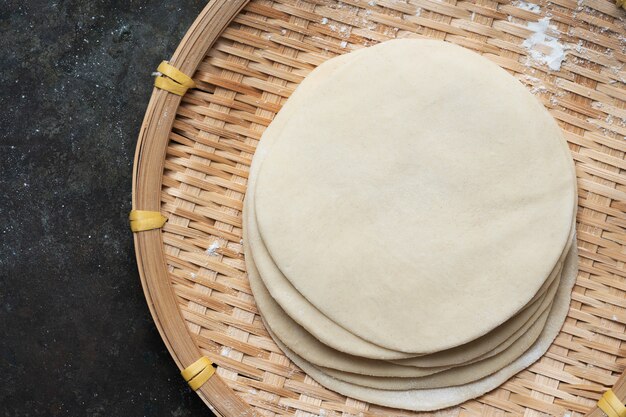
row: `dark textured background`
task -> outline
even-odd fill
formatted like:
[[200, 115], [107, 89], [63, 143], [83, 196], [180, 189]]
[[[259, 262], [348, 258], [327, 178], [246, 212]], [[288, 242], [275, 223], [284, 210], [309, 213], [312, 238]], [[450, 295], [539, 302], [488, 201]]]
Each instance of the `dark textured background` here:
[[131, 170], [136, 139], [151, 90], [151, 73], [162, 60], [170, 57], [183, 35], [206, 2], [201, 0], [153, 1], [8, 1], [0, 6], [0, 264], [0, 416], [209, 416], [208, 408], [186, 386], [154, 327], [140, 286], [127, 219], [131, 198]]

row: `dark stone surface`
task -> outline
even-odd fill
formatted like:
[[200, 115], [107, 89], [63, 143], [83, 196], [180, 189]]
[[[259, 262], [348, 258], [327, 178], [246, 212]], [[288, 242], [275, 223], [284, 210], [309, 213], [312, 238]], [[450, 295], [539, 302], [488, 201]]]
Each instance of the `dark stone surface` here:
[[9, 0], [0, 7], [0, 171], [0, 416], [194, 416], [211, 415], [207, 408], [182, 380], [151, 319], [139, 281], [127, 219], [131, 198], [131, 171], [136, 138], [151, 90], [151, 73], [162, 59], [168, 58], [206, 1], [197, 0], [158, 1], [19, 1]]

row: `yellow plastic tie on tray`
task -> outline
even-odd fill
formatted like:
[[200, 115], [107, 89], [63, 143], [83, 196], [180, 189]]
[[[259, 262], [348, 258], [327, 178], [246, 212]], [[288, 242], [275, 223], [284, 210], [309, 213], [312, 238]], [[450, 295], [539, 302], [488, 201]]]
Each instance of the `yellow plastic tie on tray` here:
[[153, 211], [137, 210], [131, 210], [129, 217], [130, 223], [130, 227], [133, 232], [137, 232], [155, 229], [160, 228], [164, 225], [167, 220], [160, 212]]
[[170, 64], [166, 61], [162, 61], [157, 70], [157, 74], [159, 74], [155, 79], [154, 85], [158, 88], [168, 91], [179, 96], [183, 96], [189, 88], [195, 88], [196, 86], [195, 82], [188, 76]]
[[598, 407], [609, 417], [626, 417], [626, 407], [621, 400], [617, 397], [613, 391], [609, 389], [609, 390], [605, 392], [598, 402]]
[[197, 360], [182, 371], [181, 374], [193, 390], [197, 390], [216, 372], [210, 359], [205, 356]]

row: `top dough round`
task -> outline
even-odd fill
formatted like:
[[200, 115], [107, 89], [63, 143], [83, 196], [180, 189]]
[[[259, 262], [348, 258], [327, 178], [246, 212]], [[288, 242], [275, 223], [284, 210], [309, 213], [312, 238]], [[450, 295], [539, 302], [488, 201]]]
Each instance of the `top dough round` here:
[[333, 73], [325, 89], [335, 93], [317, 96], [312, 89], [298, 92], [306, 98], [278, 134], [257, 176], [255, 207], [259, 231], [273, 260], [294, 287], [327, 317], [361, 338], [388, 349], [421, 354], [452, 348], [480, 337], [513, 316], [534, 296], [554, 267], [566, 244], [572, 219], [575, 188], [570, 159], [558, 127], [543, 106], [513, 77], [486, 59], [463, 48], [439, 41], [397, 40], [371, 47]]

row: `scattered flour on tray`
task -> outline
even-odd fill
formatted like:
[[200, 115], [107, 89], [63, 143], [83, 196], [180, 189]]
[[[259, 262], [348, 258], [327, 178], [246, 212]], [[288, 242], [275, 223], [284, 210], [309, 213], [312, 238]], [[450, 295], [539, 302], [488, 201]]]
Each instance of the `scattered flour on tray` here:
[[218, 255], [217, 250], [220, 246], [219, 242], [216, 240], [206, 249], [205, 253], [211, 256], [216, 256]]
[[542, 8], [538, 5], [533, 3], [529, 3], [524, 1], [516, 1], [512, 3], [515, 7], [535, 13], [540, 13], [541, 9]]
[[[526, 27], [533, 32], [530, 36], [523, 41], [522, 46], [528, 50], [529, 56], [533, 60], [547, 65], [551, 70], [556, 71], [560, 70], [561, 65], [565, 58], [565, 45], [561, 43], [558, 39], [551, 36], [546, 35], [550, 21], [550, 17], [545, 17], [536, 22], [529, 22]], [[537, 48], [550, 48], [550, 53], [546, 54]]]

